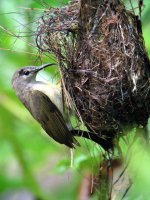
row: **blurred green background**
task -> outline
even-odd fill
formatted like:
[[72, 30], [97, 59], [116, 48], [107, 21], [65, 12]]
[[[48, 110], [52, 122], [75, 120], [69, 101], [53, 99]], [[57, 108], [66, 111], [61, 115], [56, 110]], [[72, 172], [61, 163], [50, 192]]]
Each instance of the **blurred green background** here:
[[[1, 0], [0, 13], [0, 101], [0, 200], [16, 200], [23, 199], [27, 200], [34, 199], [72, 200], [77, 199], [79, 194], [81, 181], [83, 177], [89, 169], [94, 174], [94, 169], [98, 169], [99, 163], [103, 158], [99, 155], [103, 153], [99, 147], [91, 142], [80, 139], [82, 146], [77, 148], [74, 153], [74, 164], [72, 169], [70, 166], [71, 161], [70, 156], [70, 150], [63, 145], [59, 145], [48, 137], [19, 101], [11, 87], [11, 77], [16, 69], [23, 66], [34, 65], [39, 65], [45, 63], [53, 62], [54, 57], [45, 54], [41, 56], [38, 52], [34, 39], [34, 33], [38, 24], [38, 21], [44, 10], [51, 6], [63, 6], [68, 0], [48, 0], [44, 1], [36, 0], [30, 0], [26, 1], [22, 0]], [[141, 174], [133, 178], [135, 183], [128, 196], [127, 199], [150, 199], [150, 176], [149, 172], [150, 166], [150, 150], [142, 146], [139, 140], [132, 153], [134, 156], [129, 169], [129, 173]], [[147, 50], [150, 56], [150, 4], [149, 0], [144, 0], [144, 5], [142, 15], [143, 33]], [[52, 82], [57, 73], [57, 69], [52, 68], [40, 75], [45, 77]], [[120, 143], [126, 154], [126, 148], [122, 140]], [[138, 1], [134, 0], [133, 3], [135, 7]]]

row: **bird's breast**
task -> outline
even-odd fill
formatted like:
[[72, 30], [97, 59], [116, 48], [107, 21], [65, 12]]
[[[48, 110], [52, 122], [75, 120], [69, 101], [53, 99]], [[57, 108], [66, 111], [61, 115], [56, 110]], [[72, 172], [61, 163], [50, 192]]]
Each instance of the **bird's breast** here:
[[43, 93], [49, 97], [49, 98], [56, 106], [61, 112], [63, 115], [63, 106], [62, 97], [61, 88], [58, 87], [54, 85], [45, 83], [38, 83], [37, 81], [37, 83], [33, 85], [32, 89], [35, 90], [37, 90]]

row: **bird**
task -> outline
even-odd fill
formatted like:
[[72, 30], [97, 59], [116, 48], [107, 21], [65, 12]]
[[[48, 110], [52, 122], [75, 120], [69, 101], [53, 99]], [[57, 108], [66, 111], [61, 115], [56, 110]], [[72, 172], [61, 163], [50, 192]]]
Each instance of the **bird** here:
[[46, 64], [39, 67], [32, 66], [28, 66], [18, 69], [14, 74], [12, 78], [12, 86], [15, 91], [17, 96], [24, 105], [29, 111], [35, 120], [38, 121], [49, 136], [59, 143], [64, 144], [70, 148], [74, 148], [74, 145], [78, 143], [68, 128], [63, 115], [63, 104], [61, 92], [61, 88], [55, 85], [56, 84], [51, 84], [46, 81], [37, 81], [36, 78], [37, 73], [46, 67], [54, 65], [55, 64]]
[[75, 148], [76, 145], [80, 146], [79, 142], [75, 138], [75, 136], [82, 137], [89, 139], [99, 144], [106, 150], [112, 148], [112, 143], [108, 143], [105, 139], [101, 138], [98, 134], [93, 133], [89, 131], [77, 130], [72, 129], [71, 124], [68, 124], [69, 120], [67, 120], [66, 113], [64, 112], [64, 108], [62, 96], [61, 87], [51, 83], [45, 80], [36, 80], [36, 75], [37, 77], [38, 72], [44, 69], [49, 66], [56, 65], [53, 63], [51, 64], [45, 64], [39, 67], [33, 66], [28, 66], [17, 69], [13, 75], [11, 83], [14, 90], [15, 90], [16, 94], [19, 99], [24, 105], [28, 110], [36, 121], [40, 124], [47, 134], [57, 142], [65, 145], [70, 148]]

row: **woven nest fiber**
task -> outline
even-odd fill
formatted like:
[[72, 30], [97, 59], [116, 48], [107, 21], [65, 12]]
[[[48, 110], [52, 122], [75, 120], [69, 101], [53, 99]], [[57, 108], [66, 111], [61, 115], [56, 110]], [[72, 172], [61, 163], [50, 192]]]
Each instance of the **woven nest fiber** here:
[[105, 138], [109, 137], [113, 137], [114, 133], [120, 133], [125, 126], [136, 124], [145, 126], [150, 113], [150, 63], [146, 52], [142, 35], [140, 20], [134, 15], [132, 11], [127, 11], [123, 3], [118, 0], [102, 0], [100, 1], [94, 1], [88, 4], [88, 1], [74, 1], [62, 8], [53, 8], [44, 13], [39, 23], [36, 40], [38, 48], [44, 52], [53, 53], [58, 60], [64, 84], [73, 101], [78, 114], [88, 128], [88, 129]]

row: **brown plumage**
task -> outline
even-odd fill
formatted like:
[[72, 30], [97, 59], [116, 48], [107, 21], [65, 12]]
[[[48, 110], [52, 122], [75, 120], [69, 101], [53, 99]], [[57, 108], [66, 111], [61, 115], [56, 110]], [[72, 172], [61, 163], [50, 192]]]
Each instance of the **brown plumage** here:
[[36, 67], [32, 66], [22, 68], [16, 71], [14, 75], [13, 74], [12, 83], [13, 87], [15, 90], [17, 95], [21, 101], [30, 112], [35, 119], [41, 124], [42, 128], [46, 131], [48, 135], [54, 139], [54, 140], [71, 148], [73, 148], [75, 144], [78, 144], [71, 132], [67, 126], [63, 116], [63, 108], [61, 96], [61, 92], [60, 88], [56, 87], [56, 86], [49, 83], [40, 81], [36, 81], [36, 76], [37, 72], [46, 67], [50, 65], [51, 64], [47, 64], [40, 67]]

